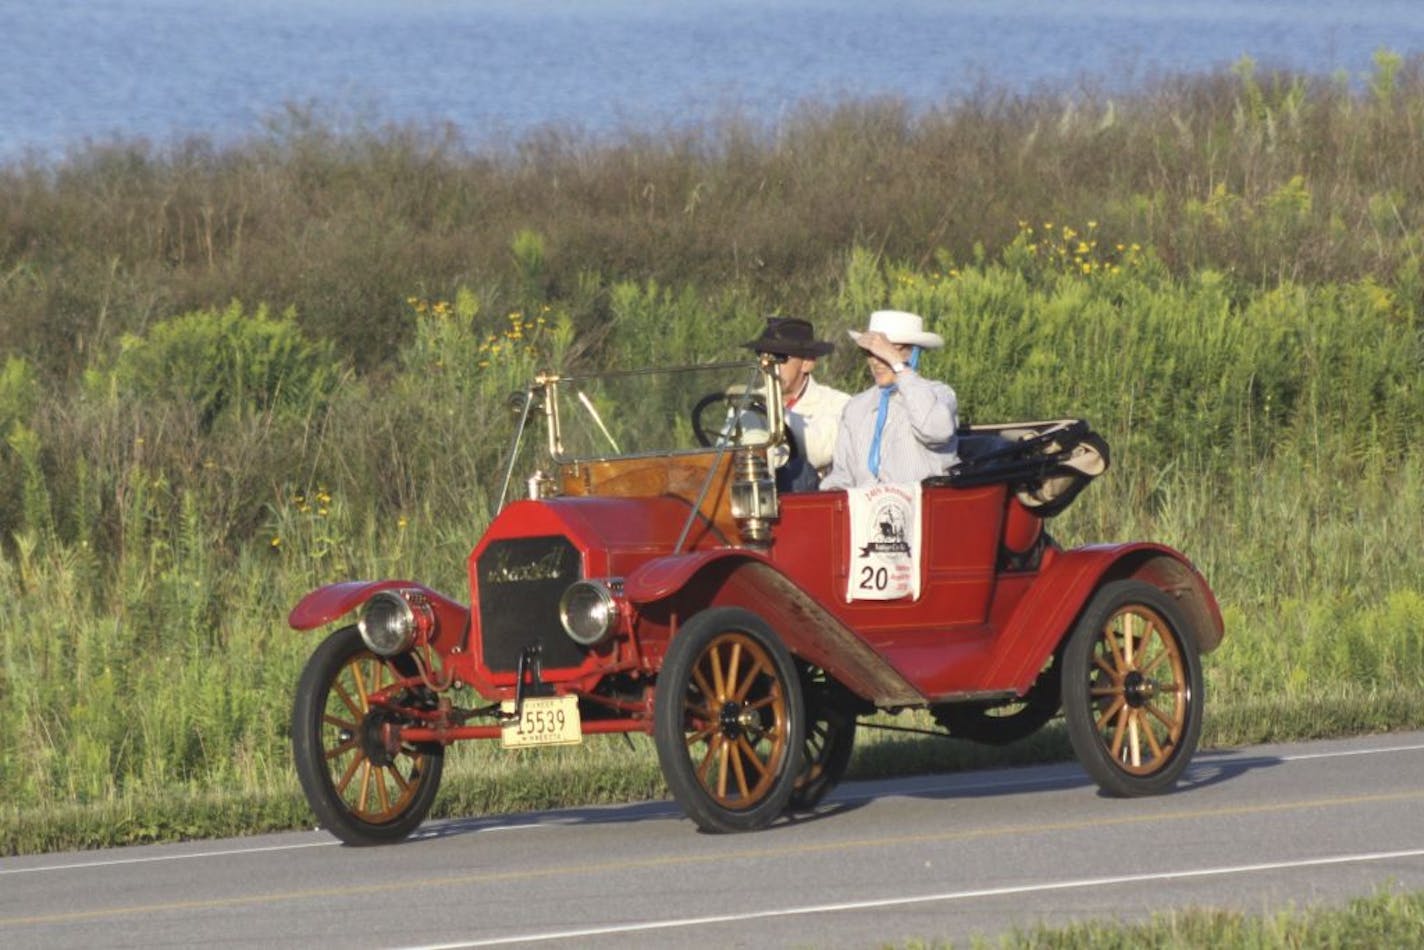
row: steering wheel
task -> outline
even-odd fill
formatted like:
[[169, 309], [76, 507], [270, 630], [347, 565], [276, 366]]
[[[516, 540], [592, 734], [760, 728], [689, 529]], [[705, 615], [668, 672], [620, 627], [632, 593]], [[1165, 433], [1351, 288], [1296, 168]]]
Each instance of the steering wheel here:
[[[698, 400], [691, 413], [691, 422], [694, 435], [700, 446], [711, 447], [729, 437], [735, 442], [740, 437], [740, 418], [734, 431], [728, 432], [726, 421], [730, 416], [739, 416], [745, 412], [755, 413], [765, 418], [767, 414], [764, 400], [756, 396], [746, 397], [723, 391], [716, 391], [705, 395]], [[783, 423], [783, 444], [787, 451], [786, 457], [778, 467], [786, 467], [800, 458], [800, 449], [790, 429]], [[719, 404], [726, 406], [720, 418], [721, 424], [710, 431], [704, 420], [707, 410]]]

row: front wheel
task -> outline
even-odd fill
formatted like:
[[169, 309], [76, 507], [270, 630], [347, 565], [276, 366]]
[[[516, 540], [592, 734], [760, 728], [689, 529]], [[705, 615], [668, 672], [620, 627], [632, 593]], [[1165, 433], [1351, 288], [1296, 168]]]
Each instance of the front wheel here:
[[1173, 600], [1159, 588], [1139, 581], [1126, 580], [1109, 583], [1097, 592], [1069, 639], [1063, 658], [1063, 701], [1070, 740], [1083, 766], [1106, 793], [1126, 797], [1156, 794], [1172, 787], [1185, 769], [1199, 741], [1202, 719], [1203, 682], [1196, 638]]
[[410, 657], [384, 658], [369, 652], [354, 625], [334, 632], [313, 653], [300, 678], [293, 715], [292, 738], [295, 765], [302, 788], [321, 825], [348, 845], [371, 845], [403, 840], [418, 826], [430, 809], [441, 780], [444, 750], [438, 745], [391, 744], [387, 738], [402, 722], [397, 710], [371, 702], [372, 696], [415, 671]]
[[798, 776], [804, 732], [804, 710], [798, 672], [788, 651], [767, 624], [750, 611], [723, 607], [697, 613], [672, 639], [657, 680], [654, 735], [664, 777], [681, 808], [704, 832], [740, 832], [764, 827], [781, 814], [790, 800]]

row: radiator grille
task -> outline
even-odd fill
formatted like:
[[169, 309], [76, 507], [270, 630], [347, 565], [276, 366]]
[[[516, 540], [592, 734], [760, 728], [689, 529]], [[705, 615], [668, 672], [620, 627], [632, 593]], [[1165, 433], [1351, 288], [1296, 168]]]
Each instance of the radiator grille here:
[[567, 586], [580, 577], [580, 557], [576, 548], [562, 535], [492, 541], [475, 562], [479, 589], [479, 614], [484, 666], [491, 671], [515, 672], [523, 648], [537, 642], [542, 646], [541, 663], [546, 670], [580, 665], [587, 650], [572, 641], [561, 628], [557, 602]]

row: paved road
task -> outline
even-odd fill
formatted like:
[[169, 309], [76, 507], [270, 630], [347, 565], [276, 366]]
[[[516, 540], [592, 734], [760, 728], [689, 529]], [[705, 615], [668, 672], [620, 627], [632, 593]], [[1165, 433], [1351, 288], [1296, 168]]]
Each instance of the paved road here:
[[1200, 754], [1177, 793], [1129, 802], [1102, 797], [1074, 764], [846, 784], [815, 816], [739, 837], [702, 835], [668, 802], [428, 824], [410, 843], [374, 849], [349, 849], [316, 832], [0, 860], [0, 947], [230, 946], [467, 947], [523, 944], [574, 947], [872, 947], [916, 938], [966, 940], [974, 934], [996, 936], [1012, 926], [1114, 916], [1140, 918], [1154, 911], [1197, 904], [1261, 911], [1368, 895], [1385, 884], [1424, 890], [1424, 732]]

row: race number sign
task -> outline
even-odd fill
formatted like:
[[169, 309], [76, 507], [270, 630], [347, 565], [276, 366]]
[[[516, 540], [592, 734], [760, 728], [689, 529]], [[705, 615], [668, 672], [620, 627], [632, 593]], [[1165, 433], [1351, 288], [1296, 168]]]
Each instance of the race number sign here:
[[921, 487], [919, 483], [907, 484], [884, 484], [849, 489], [850, 555], [846, 600], [888, 600], [909, 597], [917, 599], [920, 592], [920, 559]]

